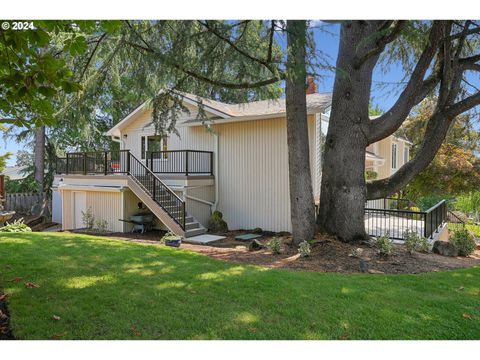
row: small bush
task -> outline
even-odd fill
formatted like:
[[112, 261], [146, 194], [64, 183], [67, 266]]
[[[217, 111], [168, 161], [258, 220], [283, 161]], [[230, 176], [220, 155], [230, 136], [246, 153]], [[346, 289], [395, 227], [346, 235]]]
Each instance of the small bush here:
[[460, 256], [467, 256], [471, 254], [475, 251], [476, 245], [475, 241], [473, 236], [468, 229], [464, 228], [459, 229], [454, 231], [452, 235], [449, 240], [452, 243], [458, 248], [458, 252]]
[[275, 254], [279, 254], [280, 252], [281, 246], [281, 242], [280, 238], [276, 237], [272, 237], [267, 243], [267, 247]]
[[165, 244], [166, 240], [175, 240], [179, 239], [179, 236], [178, 236], [172, 232], [167, 232], [160, 240], [160, 242], [161, 244]]
[[404, 244], [411, 255], [414, 251], [423, 252], [428, 252], [430, 247], [429, 243], [428, 242], [425, 238], [420, 236], [415, 230], [411, 230], [407, 228], [404, 233], [403, 236], [405, 240]]
[[223, 220], [223, 214], [219, 211], [214, 211], [210, 217], [208, 221], [208, 229], [210, 232], [219, 233], [224, 233], [228, 231], [228, 227], [227, 223]]
[[106, 220], [100, 219], [95, 221], [95, 229], [100, 232], [106, 232], [108, 227], [108, 222]]
[[379, 254], [381, 255], [388, 256], [392, 254], [393, 250], [393, 244], [389, 237], [388, 231], [385, 235], [377, 237], [373, 242], [373, 244], [377, 249]]
[[30, 227], [29, 227], [23, 222], [23, 218], [22, 218], [18, 220], [17, 220], [12, 223], [8, 223], [4, 226], [0, 228], [0, 232], [20, 233], [21, 232], [30, 232], [32, 231]]
[[311, 251], [311, 245], [306, 241], [304, 241], [300, 243], [298, 248], [298, 252], [301, 256], [302, 257], [307, 257], [310, 255]]
[[81, 212], [82, 216], [82, 220], [84, 224], [84, 226], [88, 229], [93, 229], [95, 221], [94, 214], [93, 216], [93, 211], [91, 207], [89, 207], [85, 212], [83, 211]]

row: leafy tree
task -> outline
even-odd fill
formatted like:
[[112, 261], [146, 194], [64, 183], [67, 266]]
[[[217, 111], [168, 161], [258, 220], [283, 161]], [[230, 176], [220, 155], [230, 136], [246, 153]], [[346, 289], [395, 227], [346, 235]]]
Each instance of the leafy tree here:
[[[480, 104], [480, 91], [464, 92], [468, 85], [465, 81], [467, 72], [480, 70], [480, 48], [478, 44], [479, 27], [472, 21], [433, 21], [427, 22], [405, 21], [346, 21], [341, 24], [340, 45], [337, 61], [330, 120], [326, 141], [322, 175], [320, 206], [318, 219], [321, 229], [346, 241], [353, 241], [367, 238], [364, 225], [364, 208], [366, 200], [380, 198], [396, 193], [404, 187], [433, 160], [455, 118]], [[387, 179], [375, 180], [366, 183], [364, 175], [365, 160], [365, 150], [368, 145], [391, 135], [402, 125], [413, 108], [432, 93], [436, 96], [435, 106], [426, 126], [422, 142], [414, 157]], [[381, 60], [388, 65], [395, 62], [403, 64], [406, 71], [406, 84], [393, 106], [378, 117], [371, 119], [369, 115], [370, 94], [373, 70]]]
[[[5, 169], [7, 161], [13, 154], [10, 152], [5, 153], [7, 154], [0, 155], [0, 172], [1, 172]], [[5, 131], [6, 129], [6, 127], [0, 124], [0, 131]]]
[[[405, 192], [411, 200], [416, 201], [421, 197], [436, 195], [436, 197], [451, 197], [480, 188], [480, 159], [477, 155], [480, 144], [480, 134], [472, 125], [471, 118], [467, 113], [457, 117], [449, 129], [445, 139], [431, 163], [412, 180], [408, 185]], [[426, 99], [414, 109], [414, 113], [407, 119], [398, 133], [412, 141], [411, 155], [415, 157], [419, 150], [425, 133], [426, 126], [434, 110], [435, 99]]]
[[471, 192], [465, 195], [458, 196], [456, 202], [455, 207], [459, 210], [465, 213], [473, 213], [475, 217], [475, 222], [479, 222], [480, 202], [480, 191], [474, 191], [476, 192]]

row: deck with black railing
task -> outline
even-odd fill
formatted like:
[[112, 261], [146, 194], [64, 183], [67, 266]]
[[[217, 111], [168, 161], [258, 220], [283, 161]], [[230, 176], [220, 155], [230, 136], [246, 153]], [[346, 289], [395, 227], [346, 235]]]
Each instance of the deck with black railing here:
[[415, 231], [420, 235], [428, 239], [433, 239], [447, 222], [448, 209], [444, 199], [426, 211], [416, 210], [412, 210], [408, 200], [392, 198], [373, 200], [367, 202], [365, 210], [365, 227], [368, 235], [376, 237], [388, 234], [391, 239], [400, 240], [404, 240], [404, 234], [406, 230]]
[[[129, 150], [78, 152], [67, 153], [65, 157], [57, 158], [56, 167], [57, 174], [109, 175], [116, 174], [128, 174], [130, 163], [128, 160], [130, 154]], [[193, 150], [172, 150], [170, 151], [147, 152], [144, 160], [140, 160], [149, 170], [155, 174], [176, 175], [192, 176], [201, 175], [213, 176], [213, 152], [209, 151]]]

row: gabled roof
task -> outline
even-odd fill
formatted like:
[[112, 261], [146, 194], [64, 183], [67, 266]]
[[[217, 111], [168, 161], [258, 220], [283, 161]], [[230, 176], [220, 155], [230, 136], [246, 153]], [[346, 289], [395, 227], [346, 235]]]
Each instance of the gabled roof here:
[[[185, 103], [196, 106], [202, 103], [206, 111], [217, 117], [221, 123], [229, 122], [253, 120], [271, 117], [272, 116], [283, 116], [286, 112], [285, 99], [256, 101], [238, 104], [229, 104], [201, 97], [192, 94], [177, 92], [182, 96]], [[331, 106], [331, 93], [315, 93], [306, 96], [307, 108], [307, 113], [323, 113], [327, 108]], [[140, 113], [148, 106], [146, 101], [132, 112], [106, 133], [106, 135], [113, 136], [119, 136], [121, 130], [136, 120], [136, 114]], [[181, 124], [188, 125], [202, 124], [202, 121], [197, 119], [190, 119]]]

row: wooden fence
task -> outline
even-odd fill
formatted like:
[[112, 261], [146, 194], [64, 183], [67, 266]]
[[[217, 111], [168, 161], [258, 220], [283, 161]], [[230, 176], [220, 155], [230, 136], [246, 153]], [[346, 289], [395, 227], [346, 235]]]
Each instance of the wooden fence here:
[[[20, 214], [30, 215], [32, 207], [37, 204], [40, 205], [42, 202], [42, 195], [38, 193], [7, 193], [5, 196], [4, 206], [5, 210], [15, 211]], [[49, 199], [48, 208], [51, 209], [51, 201]]]

